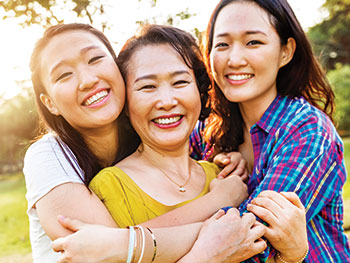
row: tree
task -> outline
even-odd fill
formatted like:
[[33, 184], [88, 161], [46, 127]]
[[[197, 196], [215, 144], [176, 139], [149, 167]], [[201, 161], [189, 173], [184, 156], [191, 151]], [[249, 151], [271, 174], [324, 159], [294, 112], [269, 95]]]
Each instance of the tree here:
[[336, 106], [335, 119], [338, 127], [337, 128], [340, 134], [344, 136], [350, 135], [350, 88], [349, 90], [350, 84], [350, 65], [342, 66], [338, 64], [335, 70], [330, 71], [327, 76], [331, 84], [334, 89], [336, 101]]
[[93, 17], [102, 15], [104, 12], [105, 1], [77, 0], [4, 0], [0, 2], [0, 7], [3, 8], [6, 14], [3, 19], [14, 17], [23, 18], [22, 25], [26, 25], [39, 24], [45, 27], [55, 24], [64, 22], [63, 14], [66, 15], [68, 11], [78, 17], [88, 17], [89, 23], [93, 24]]
[[350, 64], [350, 0], [327, 0], [323, 6], [329, 13], [329, 17], [322, 22], [309, 29], [308, 35], [313, 45], [314, 51], [319, 57], [322, 64], [328, 69], [335, 69], [335, 65], [338, 63], [345, 64]]

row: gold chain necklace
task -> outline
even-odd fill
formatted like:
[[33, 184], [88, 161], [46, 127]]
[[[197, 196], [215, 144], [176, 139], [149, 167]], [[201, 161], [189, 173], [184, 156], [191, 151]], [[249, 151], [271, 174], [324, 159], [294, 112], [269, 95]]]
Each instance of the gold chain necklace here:
[[[166, 178], [167, 178], [173, 183], [178, 186], [178, 191], [182, 193], [186, 192], [186, 188], [185, 187], [189, 181], [191, 177], [190, 162], [188, 169], [189, 175], [185, 182], [181, 185], [176, 182], [170, 177], [166, 174], [164, 170], [156, 165], [154, 163], [151, 159], [144, 155], [142, 155], [147, 161], [151, 163], [151, 165], [160, 170]], [[139, 148], [138, 151], [140, 153], [143, 151], [139, 151]]]

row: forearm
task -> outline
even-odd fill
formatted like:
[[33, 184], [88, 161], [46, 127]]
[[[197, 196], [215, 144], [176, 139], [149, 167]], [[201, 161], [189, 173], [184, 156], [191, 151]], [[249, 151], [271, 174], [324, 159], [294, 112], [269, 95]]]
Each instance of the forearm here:
[[197, 222], [203, 222], [211, 216], [218, 210], [223, 206], [218, 200], [214, 197], [213, 192], [209, 192], [209, 193], [185, 205], [145, 222], [141, 224], [149, 227], [169, 227], [190, 224]]
[[[199, 232], [202, 224], [200, 223], [168, 228], [152, 228], [157, 244], [155, 262], [159, 262], [163, 263], [168, 262], [175, 262], [185, 255], [192, 247], [197, 238]], [[105, 252], [108, 256], [106, 262], [125, 262], [128, 254], [129, 231], [125, 229], [120, 229], [115, 228], [111, 229], [104, 243], [106, 244], [106, 250]], [[144, 251], [148, 255], [153, 253], [153, 245], [148, 244], [147, 249], [152, 251]]]

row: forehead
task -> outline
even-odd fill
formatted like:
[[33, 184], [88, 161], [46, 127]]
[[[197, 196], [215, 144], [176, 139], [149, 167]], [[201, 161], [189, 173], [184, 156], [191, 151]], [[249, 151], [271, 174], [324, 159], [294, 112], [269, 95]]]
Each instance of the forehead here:
[[269, 18], [269, 14], [257, 4], [253, 2], [241, 1], [233, 2], [224, 7], [219, 13], [215, 22], [214, 29], [214, 36], [223, 32], [235, 30], [247, 31], [252, 30], [260, 30], [264, 29], [264, 31], [269, 30], [274, 30]]
[[132, 55], [128, 69], [128, 77], [138, 77], [139, 75], [156, 74], [160, 74], [172, 72], [179, 70], [189, 69], [181, 56], [168, 44], [153, 44], [138, 48], [136, 52]]
[[95, 46], [106, 51], [108, 51], [107, 47], [104, 44], [98, 37], [89, 32], [82, 30], [71, 30], [58, 34], [51, 38], [45, 47], [42, 52], [42, 56], [41, 65], [45, 67], [49, 67], [63, 60], [68, 60], [76, 57], [80, 55], [80, 51], [85, 48], [91, 46]]

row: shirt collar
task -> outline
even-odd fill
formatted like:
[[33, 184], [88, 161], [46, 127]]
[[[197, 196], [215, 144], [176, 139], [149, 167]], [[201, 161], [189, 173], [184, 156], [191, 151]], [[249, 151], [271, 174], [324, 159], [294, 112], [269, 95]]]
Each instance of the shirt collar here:
[[278, 94], [274, 100], [272, 102], [264, 113], [260, 120], [254, 125], [252, 127], [251, 132], [257, 126], [259, 127], [267, 133], [274, 132], [278, 128], [275, 124], [280, 121], [280, 120], [285, 112], [285, 107], [289, 104], [287, 103], [288, 99], [289, 98], [280, 95]]

